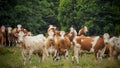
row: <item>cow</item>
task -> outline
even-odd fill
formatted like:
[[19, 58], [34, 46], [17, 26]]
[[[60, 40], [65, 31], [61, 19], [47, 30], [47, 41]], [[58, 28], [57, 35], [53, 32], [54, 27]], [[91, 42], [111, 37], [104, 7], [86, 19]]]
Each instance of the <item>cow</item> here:
[[109, 34], [107, 33], [105, 33], [105, 35], [109, 36], [105, 38], [106, 40], [106, 42], [105, 43], [109, 45], [110, 45], [110, 51], [109, 56], [110, 54], [110, 59], [115, 59], [120, 60], [120, 37], [118, 37], [114, 36], [110, 38]]
[[58, 29], [55, 27], [57, 26], [49, 25], [49, 27], [47, 31], [50, 32], [48, 31], [53, 30], [53, 32]]
[[[21, 30], [18, 34], [18, 42], [22, 44], [22, 55], [24, 62], [24, 66], [26, 63], [27, 56], [28, 54], [28, 58], [31, 64], [31, 62], [32, 54], [35, 53], [39, 55], [39, 56], [42, 55], [42, 59], [44, 62], [45, 57], [48, 56], [47, 49], [46, 51], [45, 43], [46, 37], [42, 34], [40, 34], [36, 36], [25, 36], [25, 33], [22, 31]], [[41, 55], [41, 53], [42, 53], [42, 54]]]
[[6, 45], [6, 28], [3, 24], [3, 26], [1, 26], [0, 31], [0, 43], [2, 46]]
[[102, 60], [102, 58], [104, 55], [105, 50], [106, 48], [104, 43], [104, 39], [103, 36], [90, 36], [92, 37], [88, 36], [89, 37], [83, 36], [76, 36], [73, 41], [74, 45], [72, 57], [72, 61], [76, 60], [77, 63], [79, 63], [78, 56], [79, 56], [79, 52], [80, 54], [85, 52], [88, 53], [94, 53], [97, 60]]
[[54, 41], [54, 33], [51, 29], [48, 33], [48, 37], [46, 38], [45, 45], [48, 51], [49, 55], [52, 55], [53, 56], [55, 52]]
[[59, 34], [55, 35], [54, 40], [54, 46], [56, 50], [55, 51], [54, 55], [53, 60], [59, 60], [60, 59], [62, 55], [66, 58], [64, 59], [68, 59], [68, 50], [70, 49], [71, 45], [71, 43], [69, 39], [65, 34], [65, 31], [60, 31], [60, 36]]
[[26, 29], [21, 26], [23, 25], [18, 24], [17, 27], [13, 28], [11, 32], [13, 36], [12, 38], [14, 39], [12, 41], [13, 45], [19, 44], [18, 41], [18, 33], [21, 31], [23, 31], [26, 36], [32, 36], [32, 33]]
[[17, 27], [13, 28], [11, 32], [13, 36], [12, 44], [15, 45], [19, 42], [17, 41], [18, 39], [18, 34], [20, 30], [21, 32], [22, 28], [22, 25], [18, 24]]
[[71, 42], [71, 45], [73, 45], [73, 40], [76, 35], [77, 37], [77, 31], [74, 29], [76, 28], [70, 27], [70, 33], [69, 31], [68, 36]]
[[87, 31], [88, 33], [88, 28], [85, 26], [79, 30], [78, 34], [79, 36], [83, 35], [86, 36]]
[[12, 27], [9, 27], [7, 28], [8, 32], [8, 45], [10, 46], [13, 41], [13, 36], [12, 31]]

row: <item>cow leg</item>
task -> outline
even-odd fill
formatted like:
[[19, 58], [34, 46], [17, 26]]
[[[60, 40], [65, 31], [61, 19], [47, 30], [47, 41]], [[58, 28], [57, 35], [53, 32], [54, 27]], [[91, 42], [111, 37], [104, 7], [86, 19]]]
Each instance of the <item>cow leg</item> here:
[[26, 56], [27, 56], [24, 49], [23, 51], [22, 49], [22, 55], [24, 63], [25, 66], [26, 64]]
[[100, 49], [97, 53], [97, 55], [96, 59], [98, 60], [102, 60], [101, 54], [101, 50]]
[[66, 48], [65, 55], [65, 59], [69, 60], [68, 59], [68, 50]]
[[33, 52], [31, 49], [29, 52], [29, 58], [30, 64], [33, 62], [31, 61]]
[[44, 61], [47, 55], [48, 57], [49, 55], [47, 49], [44, 47], [42, 50], [42, 61]]
[[44, 51], [42, 54], [42, 61], [44, 62], [46, 55]]
[[57, 56], [57, 50], [55, 48], [55, 54], [54, 52], [53, 60], [55, 60]]
[[102, 50], [98, 50], [97, 54], [97, 58], [98, 60], [102, 60], [102, 59], [104, 56], [105, 51], [106, 47], [106, 45]]
[[73, 63], [75, 59], [78, 64], [79, 62], [78, 56], [79, 52], [79, 47], [74, 46], [73, 54], [72, 59]]
[[44, 48], [44, 53], [45, 51], [46, 56], [49, 56], [49, 54], [46, 48]]

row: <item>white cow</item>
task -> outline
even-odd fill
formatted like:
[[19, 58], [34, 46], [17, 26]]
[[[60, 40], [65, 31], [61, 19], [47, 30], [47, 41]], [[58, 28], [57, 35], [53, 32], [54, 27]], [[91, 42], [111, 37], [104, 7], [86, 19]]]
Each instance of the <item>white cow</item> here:
[[25, 36], [24, 38], [24, 32], [20, 31], [18, 35], [18, 41], [22, 43], [22, 55], [24, 62], [24, 66], [26, 63], [27, 56], [28, 54], [28, 58], [31, 64], [31, 62], [32, 54], [35, 53], [43, 52], [42, 53], [42, 59], [44, 62], [45, 57], [48, 56], [47, 49], [46, 51], [45, 43], [46, 37], [42, 34], [41, 34], [34, 36]]
[[104, 42], [109, 44], [110, 46], [110, 59], [116, 59], [120, 60], [120, 37], [116, 37], [114, 36], [110, 38], [109, 34], [107, 33], [105, 33], [104, 36]]
[[120, 60], [120, 56], [119, 58], [120, 54], [120, 38], [116, 37], [112, 37], [111, 39], [110, 37], [109, 44], [111, 45], [110, 56], [111, 58]]

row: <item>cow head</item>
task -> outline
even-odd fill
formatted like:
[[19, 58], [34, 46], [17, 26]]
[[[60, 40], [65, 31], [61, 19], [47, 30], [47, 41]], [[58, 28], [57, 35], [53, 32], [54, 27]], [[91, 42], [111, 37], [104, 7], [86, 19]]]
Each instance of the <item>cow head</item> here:
[[63, 40], [65, 35], [65, 31], [60, 31], [60, 35], [62, 40]]
[[110, 37], [108, 33], [105, 33], [103, 36], [104, 40], [104, 43], [108, 43]]
[[8, 27], [8, 33], [11, 33], [12, 29], [12, 27]]
[[53, 30], [51, 31], [55, 31], [57, 28], [55, 26], [51, 25], [49, 25], [48, 31]]
[[21, 29], [22, 25], [18, 24], [17, 27], [19, 32]]
[[84, 27], [84, 32], [87, 33], [88, 31], [88, 29], [85, 25]]
[[70, 29], [70, 32], [73, 32], [74, 30], [74, 28], [72, 26]]
[[5, 32], [5, 26], [4, 25], [2, 26], [1, 27], [2, 32]]
[[51, 30], [49, 31], [48, 32], [48, 38], [51, 40], [53, 40], [54, 36], [54, 32]]
[[18, 41], [19, 43], [22, 42], [25, 35], [23, 31], [20, 31], [18, 34]]

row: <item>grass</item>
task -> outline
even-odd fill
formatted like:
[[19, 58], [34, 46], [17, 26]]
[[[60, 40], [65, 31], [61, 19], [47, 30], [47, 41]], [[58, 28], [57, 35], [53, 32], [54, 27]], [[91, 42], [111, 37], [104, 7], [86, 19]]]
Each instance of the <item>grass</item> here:
[[62, 60], [58, 61], [53, 61], [51, 56], [48, 56], [50, 57], [45, 60], [47, 61], [42, 62], [41, 60], [39, 63], [40, 58], [36, 55], [33, 55], [32, 61], [32, 65], [31, 63], [30, 65], [28, 61], [26, 65], [23, 65], [23, 62], [21, 54], [21, 48], [19, 47], [15, 47], [15, 46], [13, 47], [0, 47], [0, 68], [119, 68], [120, 66], [120, 61], [111, 60], [113, 61], [111, 61], [106, 58], [105, 58], [100, 62], [96, 61], [94, 55], [92, 54], [84, 54], [81, 56], [79, 56], [79, 60], [80, 62], [79, 64], [75, 63], [72, 63], [71, 60], [71, 55], [70, 53], [69, 60], [65, 60], [64, 57]]

